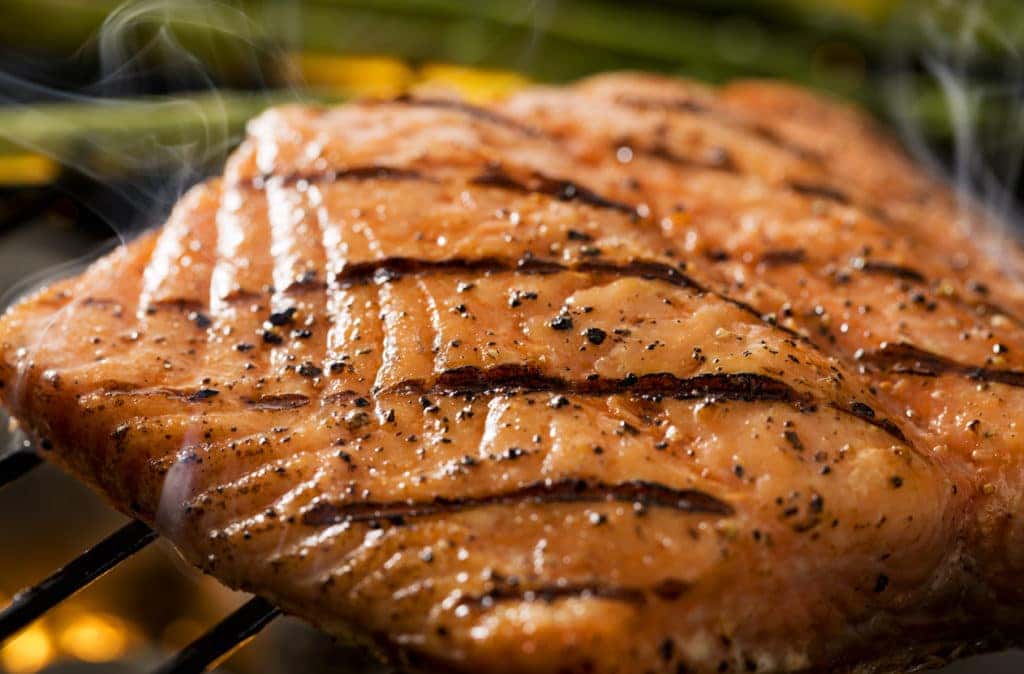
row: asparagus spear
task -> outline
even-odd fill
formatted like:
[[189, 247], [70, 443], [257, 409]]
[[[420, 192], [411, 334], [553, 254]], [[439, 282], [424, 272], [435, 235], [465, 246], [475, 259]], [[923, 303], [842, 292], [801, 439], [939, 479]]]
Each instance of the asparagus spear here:
[[[242, 136], [245, 122], [270, 105], [296, 100], [294, 92], [267, 94], [217, 92], [196, 95], [137, 99], [116, 99], [74, 103], [52, 103], [0, 107], [0, 162], [6, 162], [0, 169], [0, 178], [7, 184], [22, 182], [34, 176], [33, 182], [53, 177], [39, 158], [46, 158], [58, 164], [75, 168], [87, 174], [108, 176], [150, 171], [162, 168], [201, 167], [221, 162]], [[32, 170], [27, 173], [15, 171], [19, 167]]]
[[[160, 12], [134, 15], [125, 9], [108, 20], [107, 54], [118, 44], [118, 26], [125, 44], [130, 43], [133, 29], [151, 37], [156, 26], [166, 26], [182, 48], [177, 54], [191, 53], [211, 65], [216, 78], [231, 80], [231, 63], [242, 63], [254, 51], [266, 57], [267, 81], [279, 82], [283, 73], [280, 44], [301, 52], [391, 53], [415, 61], [426, 60], [513, 68], [541, 80], [561, 81], [598, 70], [627, 67], [666, 71], [713, 80], [752, 75], [779, 76], [837, 92], [883, 110], [881, 96], [874, 82], [843, 77], [834, 69], [816, 66], [810, 50], [819, 39], [788, 27], [777, 16], [770, 28], [695, 18], [693, 14], [653, 5], [593, 0], [540, 4], [534, 12], [517, 0], [466, 2], [458, 0], [306, 0], [296, 5], [243, 0], [238, 8], [202, 3], [165, 4]], [[14, 45], [30, 40], [34, 48], [66, 50], [76, 47], [94, 31], [120, 0], [8, 0], [0, 5], [0, 38]], [[915, 91], [939, 135], [951, 132], [932, 85], [925, 80]], [[990, 0], [1003, 8], [1007, 27], [1024, 19], [1024, 12], [1013, 12], [1006, 0]], [[742, 7], [738, 0], [729, 0], [729, 7]]]

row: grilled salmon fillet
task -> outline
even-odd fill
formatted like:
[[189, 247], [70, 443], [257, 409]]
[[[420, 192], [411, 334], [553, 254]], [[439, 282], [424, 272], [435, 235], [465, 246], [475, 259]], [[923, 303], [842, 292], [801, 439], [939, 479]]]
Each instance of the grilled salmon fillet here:
[[860, 114], [785, 85], [757, 82], [712, 87], [639, 74], [611, 74], [566, 87], [530, 89], [485, 109], [430, 96], [328, 108], [284, 107], [259, 116], [221, 176], [184, 196], [164, 226], [116, 250], [76, 278], [60, 281], [15, 305], [0, 321], [0, 396], [51, 458], [172, 540], [186, 558], [231, 586], [255, 592], [334, 634], [360, 637], [432, 671], [569, 673], [886, 671], [935, 662], [961, 651], [961, 645], [994, 646], [1023, 621], [1024, 465], [1015, 419], [1024, 406], [1024, 296], [1020, 250], [913, 164]]

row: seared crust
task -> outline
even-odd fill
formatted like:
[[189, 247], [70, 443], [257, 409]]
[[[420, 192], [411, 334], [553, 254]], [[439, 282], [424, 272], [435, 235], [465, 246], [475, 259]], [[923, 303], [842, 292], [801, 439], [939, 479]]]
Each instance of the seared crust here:
[[919, 661], [937, 644], [1017, 624], [1013, 598], [992, 607], [991, 596], [1008, 590], [1021, 562], [1013, 505], [1020, 496], [1012, 413], [1021, 408], [1022, 292], [1010, 275], [1016, 250], [995, 264], [960, 233], [953, 200], [856, 114], [779, 85], [737, 84], [718, 91], [685, 82], [614, 74], [562, 89], [533, 89], [486, 111], [443, 99], [370, 102], [330, 109], [280, 108], [258, 117], [220, 179], [193, 189], [163, 227], [13, 308], [0, 323], [0, 394], [18, 418], [55, 449], [52, 457], [98, 487], [121, 509], [154, 524], [192, 561], [232, 586], [255, 591], [332, 632], [370, 637], [421, 662], [469, 672], [869, 671], [892, 659]]

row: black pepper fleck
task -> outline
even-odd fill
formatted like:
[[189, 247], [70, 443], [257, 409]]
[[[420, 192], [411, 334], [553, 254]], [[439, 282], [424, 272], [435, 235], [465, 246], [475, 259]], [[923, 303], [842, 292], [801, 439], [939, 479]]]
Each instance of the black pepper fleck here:
[[566, 313], [562, 313], [554, 317], [550, 322], [550, 328], [557, 330], [567, 330], [572, 328], [573, 324], [572, 317]]
[[562, 395], [558, 395], [551, 398], [549, 402], [549, 406], [554, 409], [557, 409], [565, 406], [569, 404], [569, 399]]
[[283, 310], [271, 313], [268, 318], [268, 322], [272, 325], [278, 327], [292, 323], [297, 310], [296, 307], [289, 307]]
[[201, 312], [193, 311], [188, 314], [188, 319], [194, 323], [197, 327], [205, 329], [212, 325], [212, 320], [206, 315]]

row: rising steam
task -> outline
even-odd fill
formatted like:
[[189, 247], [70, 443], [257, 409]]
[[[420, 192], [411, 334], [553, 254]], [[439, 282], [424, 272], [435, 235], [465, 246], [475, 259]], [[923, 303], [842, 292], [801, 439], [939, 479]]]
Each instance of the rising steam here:
[[[1002, 236], [978, 237], [986, 252], [1002, 263], [1004, 270], [1020, 281], [1021, 271], [1008, 262], [1000, 244], [1008, 237], [1020, 240], [1024, 219], [1019, 200], [1024, 142], [1024, 35], [1019, 34], [1020, 26], [998, 20], [998, 0], [936, 0], [914, 3], [894, 25], [892, 67], [886, 89], [886, 104], [908, 148], [917, 160], [938, 174], [946, 176], [956, 192], [961, 208], [960, 225], [972, 235], [972, 228], [987, 227]], [[998, 64], [987, 72], [979, 63]], [[947, 141], [938, 143], [931, 139], [945, 136]]]
[[[242, 109], [222, 94], [217, 76], [229, 73], [237, 79], [241, 72], [257, 90], [276, 83], [276, 74], [265, 65], [280, 59], [252, 21], [242, 10], [223, 3], [194, 0], [143, 0], [121, 4], [108, 15], [98, 33], [71, 57], [68, 65], [96, 62], [96, 80], [82, 83], [71, 92], [0, 71], [0, 102], [14, 121], [0, 126], [0, 137], [28, 152], [47, 157], [67, 171], [77, 173], [103, 185], [121, 207], [113, 212], [93, 212], [112, 229], [116, 243], [124, 243], [137, 233], [162, 222], [171, 207], [188, 187], [222, 166], [229, 152], [239, 142], [241, 124], [259, 108], [293, 94], [278, 88], [275, 99], [257, 93]], [[0, 310], [31, 289], [76, 272], [112, 247], [107, 243], [57, 267], [38, 271], [0, 294]], [[94, 132], [81, 134], [83, 118]]]
[[[98, 75], [94, 82], [85, 83], [74, 93], [30, 81], [0, 71], [0, 100], [8, 110], [24, 112], [25, 128], [10, 125], [0, 128], [0, 136], [32, 153], [47, 156], [60, 165], [104, 184], [134, 211], [148, 214], [144, 222], [127, 222], [101, 214], [122, 242], [139, 230], [162, 221], [168, 209], [186, 189], [213, 168], [219, 167], [238, 140], [238, 115], [218, 89], [217, 73], [244, 72], [250, 80], [264, 78], [268, 49], [255, 26], [242, 11], [225, 4], [186, 0], [146, 0], [124, 4], [110, 13], [97, 35], [80, 49], [72, 60], [98, 63]], [[85, 138], [75, 130], [80, 118], [69, 120], [59, 103], [89, 105], [92, 122], [107, 117], [111, 123]], [[132, 180], [113, 180], [95, 166], [113, 167]], [[187, 90], [188, 95], [154, 95]], [[45, 135], [32, 132], [45, 127]]]

